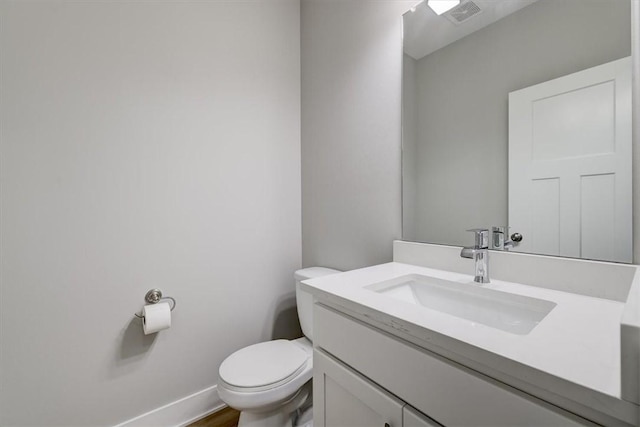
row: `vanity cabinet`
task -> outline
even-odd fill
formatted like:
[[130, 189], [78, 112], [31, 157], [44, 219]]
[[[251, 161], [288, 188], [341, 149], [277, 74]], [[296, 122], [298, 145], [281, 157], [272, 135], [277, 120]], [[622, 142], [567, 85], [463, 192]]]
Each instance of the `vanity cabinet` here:
[[316, 304], [314, 310], [314, 419], [318, 426], [327, 427], [360, 426], [471, 426], [485, 425], [510, 427], [521, 426], [592, 426], [596, 424], [442, 357], [398, 338], [324, 305]]
[[324, 352], [316, 349], [314, 353], [314, 376], [313, 380], [314, 394], [314, 425], [325, 427], [402, 427], [439, 427], [440, 425], [412, 408], [402, 401]]

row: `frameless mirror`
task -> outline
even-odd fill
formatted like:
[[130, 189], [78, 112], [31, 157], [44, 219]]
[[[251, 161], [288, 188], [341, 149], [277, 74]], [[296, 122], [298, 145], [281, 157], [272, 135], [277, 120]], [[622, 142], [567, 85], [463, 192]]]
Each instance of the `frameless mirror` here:
[[404, 240], [464, 246], [472, 245], [474, 237], [465, 230], [484, 227], [491, 231], [490, 248], [504, 250], [632, 263], [631, 128], [631, 0], [464, 0], [439, 16], [430, 6], [441, 0], [424, 1], [404, 16], [403, 102], [403, 236]]

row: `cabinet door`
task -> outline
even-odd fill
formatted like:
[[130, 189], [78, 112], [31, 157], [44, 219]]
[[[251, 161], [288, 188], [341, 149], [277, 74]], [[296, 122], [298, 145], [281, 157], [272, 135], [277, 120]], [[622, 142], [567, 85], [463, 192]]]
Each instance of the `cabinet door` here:
[[421, 413], [410, 406], [406, 404], [403, 409], [403, 427], [442, 427], [441, 425], [428, 417], [425, 416]]
[[313, 396], [314, 427], [401, 427], [404, 403], [335, 359], [323, 352], [316, 349], [313, 356], [314, 370], [313, 384], [314, 390]]

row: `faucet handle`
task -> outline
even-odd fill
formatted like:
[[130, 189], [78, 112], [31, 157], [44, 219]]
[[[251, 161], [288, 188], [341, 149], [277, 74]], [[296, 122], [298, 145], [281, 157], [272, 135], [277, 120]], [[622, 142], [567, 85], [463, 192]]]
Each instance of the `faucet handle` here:
[[489, 230], [482, 228], [476, 228], [472, 229], [465, 230], [467, 231], [475, 233], [475, 240], [474, 249], [488, 249], [489, 243]]

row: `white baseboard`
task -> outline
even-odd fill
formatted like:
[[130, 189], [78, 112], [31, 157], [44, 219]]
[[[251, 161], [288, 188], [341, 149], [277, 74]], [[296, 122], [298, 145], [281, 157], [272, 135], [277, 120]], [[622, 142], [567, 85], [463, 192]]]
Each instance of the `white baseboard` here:
[[210, 387], [143, 414], [117, 425], [116, 427], [146, 427], [150, 426], [159, 427], [183, 427], [225, 407], [226, 406], [219, 397], [217, 390], [217, 385]]

